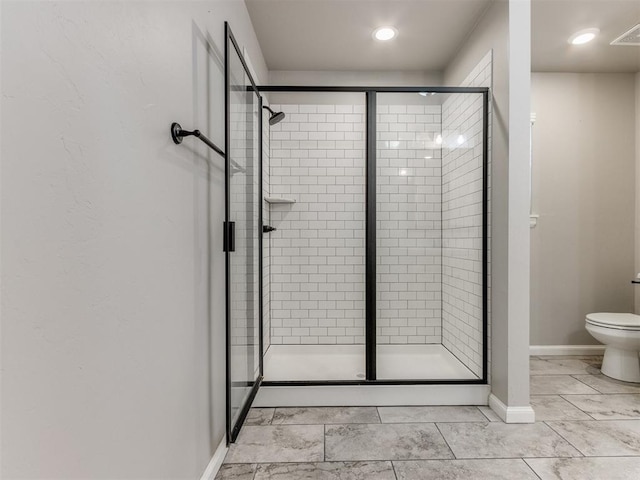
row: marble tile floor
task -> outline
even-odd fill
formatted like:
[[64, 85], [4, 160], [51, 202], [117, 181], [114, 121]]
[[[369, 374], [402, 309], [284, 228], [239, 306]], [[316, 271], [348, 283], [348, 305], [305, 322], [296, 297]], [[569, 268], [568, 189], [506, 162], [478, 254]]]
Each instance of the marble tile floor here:
[[563, 480], [640, 480], [640, 385], [616, 381], [602, 375], [599, 370], [601, 356], [547, 357], [531, 358], [531, 403], [536, 413], [536, 424], [504, 424], [488, 407], [372, 407], [282, 408], [256, 408], [251, 410], [237, 441], [230, 449], [215, 480], [516, 480], [520, 479]]

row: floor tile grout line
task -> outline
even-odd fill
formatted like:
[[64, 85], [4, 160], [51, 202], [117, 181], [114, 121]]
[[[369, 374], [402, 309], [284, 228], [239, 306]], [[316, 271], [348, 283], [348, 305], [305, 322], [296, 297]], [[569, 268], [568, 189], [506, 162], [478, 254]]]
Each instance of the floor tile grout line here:
[[394, 473], [395, 480], [398, 480], [398, 476], [396, 471], [395, 469], [395, 465], [393, 460], [391, 460], [389, 461], [392, 467], [393, 475]]
[[[573, 397], [581, 395], [579, 394], [573, 394], [561, 393], [558, 393], [554, 394], [532, 394], [531, 397], [542, 397], [557, 396], [566, 397], [564, 396]], [[589, 394], [594, 396], [597, 394]], [[604, 395], [597, 395], [600, 396], [606, 396]], [[569, 400], [565, 398], [565, 400], [567, 400], [568, 401]]]
[[[552, 425], [549, 425], [548, 421], [545, 421], [541, 423], [543, 423], [554, 432], [561, 438], [570, 445], [584, 457], [588, 456], [581, 450], [571, 442], [555, 429], [554, 429]], [[589, 421], [591, 420], [587, 420], [585, 421]]]
[[578, 394], [559, 394], [561, 395], [582, 396], [592, 396], [596, 397], [611, 396], [635, 396], [633, 395], [640, 397], [640, 392], [629, 392], [627, 393], [598, 393], [592, 394], [594, 393]]
[[304, 426], [324, 425], [329, 426], [350, 425], [354, 426], [371, 425], [398, 425], [419, 424], [442, 423], [450, 423], [454, 424], [465, 423], [497, 423], [497, 421], [488, 419], [483, 413], [483, 419], [469, 420], [471, 419], [461, 420], [454, 420], [450, 419], [446, 420], [417, 420], [413, 419], [409, 421], [379, 422], [381, 423], [367, 422], [352, 422], [330, 423], [288, 423], [268, 425], [245, 425], [248, 427], [269, 427]]
[[[526, 460], [524, 457], [520, 459], [525, 463], [525, 464], [533, 473], [539, 480], [542, 480], [542, 476], [541, 478], [540, 476]], [[555, 458], [559, 458], [557, 457], [552, 457]]]
[[[247, 425], [250, 426], [257, 427], [272, 426], [301, 426], [324, 425], [330, 426], [347, 425], [380, 425], [386, 423], [370, 422], [339, 422], [333, 423], [317, 422], [315, 423], [308, 422], [304, 423], [287, 423], [267, 425]], [[432, 423], [430, 422], [409, 422], [412, 423]]]
[[[567, 401], [575, 407], [587, 415], [592, 419], [599, 422], [606, 421], [632, 420], [640, 420], [640, 416], [630, 417], [615, 418], [599, 419], [595, 417], [592, 413], [597, 413], [595, 412], [591, 413], [581, 408], [577, 405], [576, 405], [568, 399], [564, 399]], [[605, 396], [612, 396], [610, 395], [602, 395]]]
[[275, 416], [277, 408], [278, 407], [274, 408], [273, 407], [273, 412], [269, 421], [268, 425], [273, 425], [273, 421], [275, 418]]
[[[488, 423], [497, 423], [497, 421], [495, 420], [490, 419], [488, 415], [479, 407], [481, 406], [476, 406], [476, 407], [484, 417]], [[494, 413], [490, 406], [485, 406], [488, 408]], [[439, 422], [442, 423], [446, 423], [444, 422]]]
[[[453, 459], [457, 459], [457, 457], [454, 452], [449, 443], [440, 429], [440, 428], [437, 422], [433, 422], [434, 425], [443, 439], [448, 448], [453, 456]], [[442, 423], [447, 423], [445, 422], [439, 422]]]
[[563, 397], [562, 397], [563, 399], [575, 407], [595, 421], [598, 421], [595, 417], [588, 412], [576, 405], [568, 399], [566, 399]]
[[[640, 422], [640, 416], [635, 418], [631, 418], [609, 419], [603, 419], [597, 420], [592, 418], [584, 420], [567, 420], [565, 421], [578, 422], [583, 422], [581, 423], [590, 422], [595, 422], [599, 423], [614, 422], [624, 421], [635, 422]], [[565, 420], [546, 420], [541, 422], [535, 422], [538, 423], [543, 423], [549, 421], [557, 422], [556, 421], [562, 422]]]
[[583, 375], [581, 374], [572, 374], [571, 377], [573, 378], [584, 385], [594, 390], [600, 394], [604, 395], [607, 393], [603, 392], [597, 388], [587, 384], [578, 378], [575, 377], [578, 375]]
[[480, 461], [478, 460], [516, 460], [521, 459], [523, 460], [527, 458], [536, 459], [561, 458], [583, 458], [581, 457], [569, 457], [547, 456], [542, 456], [538, 457], [532, 456], [487, 456], [483, 457], [462, 457], [453, 459], [457, 461], [468, 460]]
[[325, 462], [309, 461], [302, 461], [276, 462], [271, 461], [250, 463], [229, 463], [223, 465], [255, 465], [258, 467], [262, 465], [273, 465], [310, 464], [333, 463], [356, 463], [379, 462], [419, 462], [442, 461], [447, 461], [454, 462], [470, 460], [478, 461], [479, 460], [515, 460], [520, 459], [525, 460], [530, 459], [534, 460], [539, 459], [606, 459], [629, 458], [640, 458], [640, 453], [637, 455], [595, 455], [575, 457], [565, 456], [507, 456], [485, 457], [473, 457], [449, 458], [432, 457], [428, 458], [404, 459], [387, 460], [375, 459], [353, 460], [330, 460]]
[[323, 462], [326, 462], [327, 460], [327, 451], [326, 447], [327, 433], [327, 425], [325, 424], [323, 424]]

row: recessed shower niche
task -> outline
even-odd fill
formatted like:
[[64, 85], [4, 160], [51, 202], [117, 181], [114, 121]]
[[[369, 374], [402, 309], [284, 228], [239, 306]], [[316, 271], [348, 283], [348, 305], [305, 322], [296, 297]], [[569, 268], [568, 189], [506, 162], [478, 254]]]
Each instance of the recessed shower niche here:
[[263, 317], [264, 385], [390, 383], [486, 383], [487, 139], [487, 88], [385, 88], [259, 87], [272, 111], [285, 113], [285, 118], [275, 125], [263, 127], [263, 196], [284, 200], [264, 204], [264, 223], [277, 228], [263, 237]]

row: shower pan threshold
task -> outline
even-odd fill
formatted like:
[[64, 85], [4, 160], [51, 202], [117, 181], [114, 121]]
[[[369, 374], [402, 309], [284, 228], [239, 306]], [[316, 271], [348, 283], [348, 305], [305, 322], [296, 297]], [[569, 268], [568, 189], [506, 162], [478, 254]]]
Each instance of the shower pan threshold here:
[[[351, 381], [364, 380], [365, 364], [365, 345], [271, 345], [264, 356], [264, 382], [293, 381]], [[408, 344], [404, 345], [377, 345], [377, 376], [379, 380], [400, 380], [409, 379], [432, 380], [478, 380], [477, 376], [444, 347], [439, 344], [418, 345]]]

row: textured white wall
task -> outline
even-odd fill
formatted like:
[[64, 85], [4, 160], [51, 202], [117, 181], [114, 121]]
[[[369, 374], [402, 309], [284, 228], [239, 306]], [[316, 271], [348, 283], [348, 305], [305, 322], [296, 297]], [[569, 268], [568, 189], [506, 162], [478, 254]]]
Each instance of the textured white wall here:
[[241, 45], [245, 43], [259, 76], [266, 79], [266, 69], [242, 0], [194, 2], [2, 2], [2, 10], [2, 320], [2, 478], [174, 478], [199, 478], [224, 433], [224, 267], [221, 240], [224, 198], [222, 160], [194, 138], [178, 146], [169, 137], [169, 123], [179, 120], [185, 128], [199, 128], [218, 143], [223, 144], [223, 88], [221, 60], [224, 20], [229, 20]]

